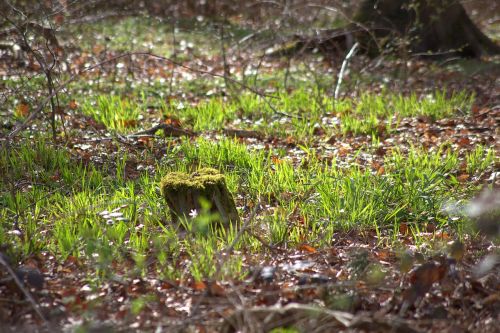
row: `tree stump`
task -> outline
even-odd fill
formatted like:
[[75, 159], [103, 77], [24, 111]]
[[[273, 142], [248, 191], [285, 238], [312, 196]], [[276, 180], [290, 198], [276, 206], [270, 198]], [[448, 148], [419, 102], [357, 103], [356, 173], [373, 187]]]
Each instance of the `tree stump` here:
[[172, 172], [163, 177], [161, 181], [161, 187], [162, 193], [172, 213], [172, 218], [173, 222], [179, 224], [181, 219], [192, 220], [197, 213], [201, 212], [203, 208], [201, 202], [204, 200], [211, 204], [210, 213], [215, 213], [219, 223], [225, 226], [236, 223], [240, 221], [238, 213], [232, 196], [226, 186], [224, 175], [211, 168], [202, 168], [191, 174], [180, 172]]

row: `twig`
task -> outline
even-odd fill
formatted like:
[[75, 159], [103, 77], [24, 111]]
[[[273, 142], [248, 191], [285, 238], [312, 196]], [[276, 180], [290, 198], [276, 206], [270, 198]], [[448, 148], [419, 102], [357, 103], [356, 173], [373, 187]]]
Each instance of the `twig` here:
[[340, 92], [340, 89], [345, 71], [348, 65], [349, 60], [353, 57], [360, 43], [356, 42], [352, 47], [346, 56], [342, 64], [341, 69], [338, 75], [338, 78], [336, 87], [334, 95], [334, 99], [337, 100], [339, 96]]
[[[193, 68], [171, 59], [171, 58], [156, 55], [149, 52], [128, 52], [100, 62], [82, 70], [80, 74], [82, 73], [91, 71], [107, 63], [113, 62], [123, 58], [135, 56], [144, 56], [153, 58], [164, 61], [193, 72], [214, 77], [219, 77], [225, 79], [224, 75], [215, 73], [201, 69]], [[34, 120], [43, 109], [47, 103], [70, 83], [76, 80], [79, 76], [79, 74], [75, 74], [56, 88], [54, 88], [53, 92], [46, 97], [41, 103], [26, 119], [22, 124], [15, 128], [12, 132], [8, 134], [7, 139], [10, 140], [14, 138], [19, 132], [28, 127], [32, 120]], [[273, 112], [289, 117], [301, 118], [300, 116], [290, 115], [284, 112], [278, 110], [269, 102], [267, 98], [276, 98], [276, 96], [267, 94], [249, 86], [239, 81], [229, 77], [227, 80], [259, 96], [263, 98], [264, 102], [270, 107]]]
[[[230, 253], [234, 248], [234, 247], [239, 240], [253, 221], [256, 215], [259, 208], [259, 204], [258, 202], [249, 217], [244, 223], [239, 230], [232, 242], [224, 249], [218, 252], [217, 256], [219, 259], [216, 266], [216, 270], [213, 276], [215, 281], [217, 281], [219, 275], [223, 265], [223, 253]], [[208, 293], [208, 289], [206, 291], [191, 308], [190, 315], [183, 321], [185, 322], [194, 316], [198, 310], [202, 302]]]
[[366, 32], [371, 38], [377, 47], [377, 48], [380, 52], [382, 50], [382, 46], [378, 41], [378, 40], [373, 31], [369, 27], [362, 23], [352, 19], [348, 14], [341, 10], [337, 7], [328, 6], [313, 4], [308, 4], [307, 7], [317, 7], [340, 14], [345, 19], [352, 25], [353, 25], [359, 28], [359, 30]]
[[[258, 211], [259, 207], [259, 203], [258, 202], [248, 218], [241, 227], [233, 240], [229, 246], [228, 246], [223, 250], [219, 252], [218, 256], [221, 258], [223, 252], [228, 253], [230, 253], [234, 248], [236, 244], [237, 243], [253, 221]], [[216, 272], [213, 276], [217, 276], [221, 269], [222, 265], [218, 265]]]
[[278, 252], [278, 249], [274, 246], [270, 245], [269, 243], [264, 240], [258, 235], [253, 232], [248, 232], [250, 236], [251, 236], [257, 240], [266, 248], [273, 252]]
[[194, 136], [197, 134], [196, 133], [162, 123], [152, 127], [152, 128], [131, 134], [126, 136], [126, 138], [134, 138], [148, 136], [152, 136], [159, 130], [163, 130], [165, 135], [169, 134], [171, 135], [178, 136], [182, 135], [189, 136]]
[[135, 52], [127, 54], [130, 56], [134, 55], [139, 56], [146, 56], [158, 59], [164, 61], [168, 62], [174, 65], [188, 70], [197, 73], [221, 78], [253, 93], [256, 95], [260, 96], [267, 105], [274, 113], [282, 115], [287, 117], [292, 118], [302, 119], [302, 117], [297, 115], [292, 115], [282, 111], [277, 110], [271, 102], [266, 98], [276, 98], [278, 97], [268, 94], [264, 93], [255, 88], [253, 88], [231, 77], [227, 77], [226, 75], [222, 74], [215, 73], [208, 71], [200, 69], [193, 68], [176, 61], [172, 60], [171, 58], [165, 57], [147, 52]]
[[24, 287], [23, 282], [19, 279], [17, 275], [10, 266], [1, 254], [0, 256], [0, 264], [5, 267], [5, 268], [12, 278], [18, 287], [22, 292], [37, 314], [46, 326], [49, 330], [50, 329], [50, 325], [49, 323], [41, 311], [38, 304], [36, 302], [29, 291]]
[[[33, 55], [41, 68], [46, 78], [46, 82], [48, 91], [51, 96], [50, 100], [51, 110], [51, 122], [53, 139], [55, 143], [57, 137], [56, 124], [56, 103], [59, 108], [59, 102], [58, 93], [53, 94], [54, 89], [53, 70], [57, 62], [57, 57], [51, 47], [58, 47], [59, 44], [54, 32], [55, 31], [52, 27], [46, 28], [34, 22], [25, 22], [22, 26], [18, 26], [14, 21], [4, 14], [1, 15], [11, 24], [21, 37], [22, 45], [27, 51], [29, 53]], [[45, 40], [45, 46], [52, 57], [52, 65], [48, 63], [40, 50], [35, 50], [30, 43], [29, 38], [26, 36], [29, 30], [34, 31], [37, 35], [41, 35]], [[7, 1], [7, 3], [12, 9], [21, 13], [17, 8]]]
[[225, 42], [225, 36], [224, 23], [220, 21], [219, 26], [219, 32], [220, 44], [221, 54], [223, 62], [224, 78], [225, 85], [227, 89], [231, 89], [228, 78], [229, 79], [231, 75], [230, 71], [230, 67], [228, 63], [227, 58]]
[[[14, 138], [18, 133], [24, 129], [30, 124], [32, 120], [34, 120], [43, 109], [47, 103], [70, 83], [74, 81], [75, 79], [79, 77], [79, 74], [75, 74], [56, 88], [54, 88], [53, 92], [46, 97], [36, 109], [32, 112], [30, 114], [22, 124], [15, 128], [12, 132], [7, 135], [7, 139], [10, 140]], [[87, 72], [92, 70], [105, 64], [111, 62], [113, 62], [124, 57], [129, 56], [129, 54], [121, 55], [108, 59], [97, 64], [84, 69], [81, 73]]]
[[[174, 9], [174, 21], [172, 27], [172, 48], [173, 46], [172, 55], [172, 59], [175, 61], [177, 58], [177, 40], [176, 33], [178, 21], [177, 20], [178, 15], [177, 12], [177, 6], [175, 6]], [[172, 95], [173, 93], [173, 86], [175, 78], [175, 70], [174, 66], [172, 66], [170, 75], [169, 86], [169, 94]]]

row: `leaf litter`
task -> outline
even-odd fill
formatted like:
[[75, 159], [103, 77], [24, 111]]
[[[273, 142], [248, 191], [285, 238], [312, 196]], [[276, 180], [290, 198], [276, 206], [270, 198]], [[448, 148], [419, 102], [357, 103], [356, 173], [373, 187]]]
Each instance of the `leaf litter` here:
[[[302, 331], [360, 331], [433, 332], [477, 331], [494, 332], [500, 329], [500, 271], [497, 245], [483, 236], [465, 238], [459, 241], [445, 232], [432, 229], [419, 232], [421, 236], [428, 236], [428, 247], [416, 247], [409, 222], [398, 227], [401, 248], [381, 245], [390, 235], [370, 230], [343, 232], [333, 235], [330, 248], [317, 248], [312, 244], [299, 244], [294, 248], [267, 244], [267, 251], [257, 254], [240, 253], [247, 273], [244, 280], [196, 281], [192, 279], [172, 281], [159, 277], [155, 261], [148, 261], [140, 278], [130, 279], [128, 272], [135, 270], [135, 260], [111, 261], [112, 275], [101, 281], [91, 260], [69, 256], [63, 263], [47, 252], [23, 260], [22, 264], [11, 263], [19, 277], [33, 294], [48, 318], [54, 323], [63, 324], [69, 330], [79, 328], [120, 330], [172, 331], [187, 328], [201, 332], [236, 332], [260, 323], [262, 331], [284, 326], [298, 327]], [[414, 91], [424, 91], [438, 79], [478, 91], [478, 105], [473, 105], [471, 115], [434, 120], [423, 117], [403, 118], [389, 133], [379, 132], [380, 141], [373, 154], [358, 154], [359, 149], [373, 147], [372, 135], [330, 135], [318, 128], [311, 146], [324, 162], [336, 159], [340, 167], [356, 165], [382, 176], [385, 172], [385, 155], [392, 150], [408, 151], [414, 145], [420, 144], [428, 150], [444, 145], [458, 152], [464, 164], [456, 175], [458, 182], [489, 183], [498, 188], [498, 161], [475, 179], [468, 174], [465, 153], [473, 151], [479, 143], [500, 152], [498, 137], [500, 108], [482, 102], [493, 98], [484, 86], [450, 80], [448, 73], [438, 72], [419, 75], [405, 87]], [[129, 179], [139, 176], [138, 168], [154, 168], [154, 160], [145, 161], [135, 157], [146, 148], [160, 156], [163, 149], [154, 135], [136, 138], [117, 135], [90, 117], [77, 113], [80, 104], [71, 98], [65, 117], [67, 123], [81, 134], [68, 138], [67, 146], [77, 160], [98, 165], [114, 159], [125, 151], [132, 157], [126, 166]], [[235, 137], [250, 148], [273, 150], [282, 149], [297, 168], [304, 162], [304, 154], [300, 147], [303, 142], [291, 136], [285, 138], [241, 128], [237, 120], [220, 130], [194, 132], [215, 142], [224, 137]], [[27, 307], [23, 297], [6, 272], [2, 270], [0, 277], [0, 322], [32, 330], [39, 328], [40, 322]], [[85, 75], [88, 80], [126, 68], [143, 68], [134, 74], [136, 80], [169, 79], [172, 67], [158, 60], [142, 61], [138, 58], [125, 58], [121, 63], [102, 66], [99, 70]], [[128, 220], [124, 213], [127, 204], [115, 208], [95, 212], [109, 224]], [[168, 116], [163, 119], [152, 113], [140, 125], [163, 123], [182, 131], [190, 131], [177, 119]], [[478, 222], [478, 229], [490, 237], [498, 236], [498, 224], [485, 217]], [[74, 54], [71, 69], [80, 71], [93, 61], [93, 54]], [[193, 60], [189, 66], [201, 66], [208, 70], [216, 70], [221, 62], [217, 59]], [[495, 199], [483, 198], [469, 206], [470, 211], [490, 205]], [[176, 67], [174, 74], [177, 80], [190, 78], [191, 72]], [[18, 116], [26, 117], [31, 106], [20, 102], [16, 109]], [[178, 92], [185, 102], [196, 104], [202, 97]], [[194, 138], [183, 135], [169, 139], [171, 145]], [[273, 66], [285, 66], [281, 63], [264, 62], [263, 70], [272, 73]], [[326, 115], [325, 123], [336, 124], [336, 115]], [[415, 71], [425, 71], [425, 64], [414, 62]], [[273, 121], [285, 123], [290, 119], [279, 116]], [[273, 157], [274, 165], [282, 163], [281, 158]], [[379, 73], [386, 73], [383, 68], [376, 68]], [[107, 57], [117, 56], [109, 51]], [[238, 70], [244, 67], [233, 63]], [[370, 87], [376, 93], [378, 87]]]

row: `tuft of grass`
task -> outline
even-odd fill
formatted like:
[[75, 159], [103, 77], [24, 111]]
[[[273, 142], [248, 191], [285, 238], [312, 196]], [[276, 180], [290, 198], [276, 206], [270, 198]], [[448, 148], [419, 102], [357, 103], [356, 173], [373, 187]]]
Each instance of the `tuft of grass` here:
[[97, 99], [95, 103], [88, 102], [82, 105], [82, 111], [86, 114], [93, 117], [97, 121], [105, 125], [109, 129], [122, 131], [135, 128], [139, 125], [138, 122], [141, 118], [141, 106], [132, 100], [111, 95], [102, 95], [97, 97]]

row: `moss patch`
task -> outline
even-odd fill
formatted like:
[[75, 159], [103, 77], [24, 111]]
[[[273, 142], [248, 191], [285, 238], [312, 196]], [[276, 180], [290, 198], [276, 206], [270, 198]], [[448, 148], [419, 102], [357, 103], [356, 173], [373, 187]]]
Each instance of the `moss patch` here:
[[172, 172], [163, 177], [161, 181], [161, 185], [162, 194], [165, 195], [165, 190], [169, 191], [173, 190], [178, 191], [189, 190], [187, 189], [205, 190], [207, 185], [213, 185], [223, 182], [225, 185], [225, 178], [223, 174], [220, 174], [218, 170], [211, 168], [202, 168], [191, 174], [189, 174], [182, 172]]

